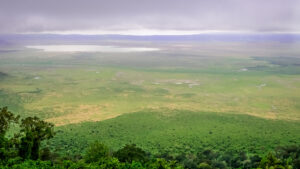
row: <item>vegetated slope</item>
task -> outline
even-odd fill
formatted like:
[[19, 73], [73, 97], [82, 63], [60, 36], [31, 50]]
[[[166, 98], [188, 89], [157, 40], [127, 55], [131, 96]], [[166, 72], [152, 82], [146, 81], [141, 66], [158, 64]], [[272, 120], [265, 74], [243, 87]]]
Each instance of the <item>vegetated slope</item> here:
[[134, 143], [146, 150], [152, 153], [159, 153], [168, 152], [171, 154], [190, 153], [194, 153], [202, 149], [213, 149], [219, 151], [245, 151], [249, 153], [254, 153], [263, 154], [280, 145], [291, 145], [300, 143], [300, 126], [298, 121], [284, 121], [263, 119], [246, 115], [241, 115], [221, 114], [209, 112], [171, 111], [154, 112], [150, 111], [139, 112], [123, 115], [116, 118], [98, 122], [89, 122], [58, 127], [56, 136], [50, 143], [51, 148], [58, 150], [63, 153], [81, 154], [88, 143], [97, 140], [103, 142], [113, 148], [116, 149], [128, 143]]

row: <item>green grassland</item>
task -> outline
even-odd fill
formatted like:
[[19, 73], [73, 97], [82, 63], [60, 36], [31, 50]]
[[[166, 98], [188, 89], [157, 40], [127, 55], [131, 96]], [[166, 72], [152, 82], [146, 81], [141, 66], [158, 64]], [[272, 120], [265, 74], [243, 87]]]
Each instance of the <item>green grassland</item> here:
[[195, 151], [200, 148], [209, 147], [221, 150], [228, 149], [241, 149], [251, 152], [257, 152], [262, 153], [278, 145], [299, 144], [300, 122], [300, 75], [299, 58], [293, 57], [271, 56], [265, 56], [213, 55], [200, 54], [196, 51], [185, 52], [167, 51], [144, 53], [109, 54], [105, 53], [49, 53], [31, 50], [26, 50], [0, 54], [0, 106], [8, 106], [10, 110], [24, 116], [37, 116], [55, 124], [57, 128], [58, 134], [50, 144], [55, 149], [68, 150], [79, 153], [86, 147], [86, 143], [96, 139], [100, 140], [116, 149], [127, 143], [136, 143], [150, 152], [169, 151], [175, 153], [186, 151]]

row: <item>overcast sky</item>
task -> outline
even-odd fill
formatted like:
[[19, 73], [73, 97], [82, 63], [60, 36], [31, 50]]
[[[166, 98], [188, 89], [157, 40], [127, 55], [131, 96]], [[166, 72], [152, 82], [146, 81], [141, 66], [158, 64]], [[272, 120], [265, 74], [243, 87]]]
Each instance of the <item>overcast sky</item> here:
[[146, 30], [155, 34], [162, 32], [171, 34], [193, 32], [195, 33], [203, 31], [209, 32], [212, 31], [249, 32], [300, 32], [300, 0], [0, 0], [0, 33], [29, 33], [49, 32], [60, 33], [76, 33], [81, 32], [89, 34], [98, 33], [110, 33], [114, 32], [124, 34], [143, 34]]

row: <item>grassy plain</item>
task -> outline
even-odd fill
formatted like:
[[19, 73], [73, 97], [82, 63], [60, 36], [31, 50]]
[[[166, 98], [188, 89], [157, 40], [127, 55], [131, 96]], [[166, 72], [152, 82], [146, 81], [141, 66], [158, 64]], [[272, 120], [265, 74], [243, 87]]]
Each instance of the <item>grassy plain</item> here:
[[201, 50], [201, 48], [210, 49], [202, 44], [166, 44], [161, 51], [141, 53], [67, 53], [44, 52], [26, 49], [20, 51], [0, 53], [0, 106], [7, 106], [13, 111], [23, 116], [30, 116], [35, 115], [54, 123], [58, 128], [58, 137], [51, 143], [54, 147], [64, 145], [66, 149], [70, 146], [79, 152], [85, 147], [85, 143], [97, 138], [111, 146], [117, 148], [129, 142], [136, 143], [150, 151], [166, 151], [177, 152], [184, 149], [191, 151], [206, 146], [214, 148], [224, 149], [232, 144], [236, 148], [262, 152], [277, 145], [286, 144], [299, 144], [300, 121], [300, 59], [293, 56], [293, 51], [263, 48], [249, 52], [247, 46], [243, 48], [234, 44], [230, 48], [217, 46], [219, 49], [212, 53], [208, 50]]

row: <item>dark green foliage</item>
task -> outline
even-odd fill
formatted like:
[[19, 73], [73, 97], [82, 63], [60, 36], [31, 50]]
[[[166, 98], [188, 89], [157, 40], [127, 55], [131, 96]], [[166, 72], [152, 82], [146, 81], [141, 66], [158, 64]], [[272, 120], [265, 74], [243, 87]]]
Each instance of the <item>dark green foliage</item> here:
[[283, 159], [293, 159], [291, 163], [291, 164], [293, 167], [294, 168], [300, 168], [300, 146], [292, 145], [291, 146], [279, 147], [276, 149], [276, 154], [278, 158]]
[[40, 152], [40, 159], [44, 161], [54, 161], [59, 158], [59, 154], [55, 153], [56, 152], [51, 152], [51, 151], [48, 147], [44, 147]]
[[8, 148], [7, 144], [7, 140], [4, 136], [0, 136], [0, 159], [2, 160], [6, 160], [6, 158], [8, 154], [7, 150]]
[[54, 125], [46, 122], [36, 117], [28, 117], [21, 120], [20, 128], [21, 129], [19, 133], [15, 133], [14, 137], [9, 139], [5, 137], [5, 133], [7, 132], [9, 128], [12, 123], [19, 123], [19, 116], [16, 116], [5, 108], [0, 108], [0, 157], [2, 162], [8, 161], [8, 158], [16, 156], [17, 152], [20, 157], [24, 159], [31, 159], [35, 160], [39, 159], [40, 146], [42, 141], [52, 138], [54, 135], [53, 129]]
[[132, 163], [125, 163], [124, 168], [129, 169], [145, 169], [145, 168], [142, 163], [133, 161]]
[[10, 155], [11, 154], [10, 150], [10, 146], [11, 146], [9, 141], [5, 136], [5, 135], [9, 128], [12, 122], [13, 123], [18, 123], [19, 117], [20, 116], [15, 116], [14, 114], [9, 111], [8, 111], [7, 107], [2, 107], [4, 108], [0, 108], [0, 160], [3, 161], [7, 160], [7, 159]]
[[231, 168], [257, 168], [260, 163], [261, 159], [259, 156], [255, 155], [248, 155], [247, 153], [243, 152], [219, 152], [207, 149], [200, 151], [195, 155], [196, 154], [181, 154], [174, 158], [186, 168], [216, 168], [220, 169]]
[[31, 159], [36, 160], [39, 158], [39, 154], [40, 146], [42, 141], [45, 140], [52, 138], [55, 134], [53, 129], [54, 125], [50, 123], [43, 121], [36, 117], [28, 117], [24, 119], [23, 119], [20, 126], [22, 127], [21, 132], [24, 136], [21, 138], [20, 155], [22, 157], [25, 159]]
[[24, 132], [26, 134], [30, 132], [33, 134], [34, 139], [37, 139], [41, 141], [43, 140], [52, 138], [54, 135], [55, 134], [53, 129], [54, 127], [55, 126], [51, 123], [46, 122], [42, 120], [37, 117], [28, 117], [24, 119], [23, 119], [20, 126], [22, 127], [21, 133], [22, 132]]
[[134, 161], [140, 162], [144, 162], [148, 161], [148, 157], [147, 153], [140, 148], [138, 146], [137, 148], [135, 144], [127, 145], [129, 144], [125, 145], [125, 146], [114, 153], [114, 157], [118, 158], [121, 162], [130, 162], [130, 163]]
[[51, 139], [50, 144], [51, 149], [62, 148], [62, 153], [67, 150], [73, 154], [81, 154], [88, 144], [94, 141], [99, 140], [115, 150], [128, 143], [134, 143], [146, 151], [155, 154], [166, 152], [173, 156], [183, 153], [194, 153], [205, 149], [209, 149], [219, 151], [233, 151], [238, 150], [260, 155], [261, 157], [266, 152], [273, 150], [279, 145], [286, 146], [284, 145], [300, 144], [299, 123], [294, 121], [270, 120], [255, 117], [246, 115], [226, 114], [221, 114], [210, 112], [173, 111], [165, 110], [164, 113], [150, 110], [141, 112], [131, 113], [107, 120], [98, 122], [90, 122], [57, 127], [58, 132], [55, 138]]
[[[144, 169], [178, 169], [182, 168], [193, 169], [226, 169], [237, 168], [250, 169], [254, 168], [265, 169], [298, 169], [300, 165], [300, 146], [295, 145], [279, 147], [275, 149], [275, 153], [269, 153], [262, 158], [257, 154], [249, 153], [238, 149], [227, 151], [221, 150], [214, 150], [207, 148], [200, 147], [192, 152], [185, 152], [177, 155], [171, 154], [167, 151], [158, 155], [154, 156], [133, 144], [127, 144], [122, 148], [114, 152], [112, 157], [107, 145], [97, 142], [93, 142], [87, 149], [83, 160], [81, 155], [71, 154], [62, 156], [52, 152], [50, 148], [45, 143], [44, 148], [40, 149], [42, 141], [52, 138], [54, 136], [53, 125], [43, 121], [36, 117], [29, 117], [22, 120], [20, 126], [21, 128], [20, 133], [16, 133], [15, 137], [8, 139], [3, 133], [0, 141], [1, 145], [0, 154], [0, 168], [8, 169], [13, 168], [19, 169], [23, 168], [38, 169], [50, 169], [54, 168], [59, 169]], [[19, 122], [17, 118], [5, 108], [1, 110], [4, 123], [2, 130], [4, 134], [7, 130], [12, 122]]]
[[122, 168], [123, 164], [119, 162], [119, 160], [115, 158], [109, 157], [105, 158], [101, 158], [97, 163], [92, 163], [92, 166], [95, 166], [100, 168], [101, 169], [116, 169], [123, 168], [123, 166]]
[[21, 138], [21, 141], [19, 151], [20, 158], [21, 157], [24, 159], [30, 159], [31, 157], [33, 145], [33, 137], [31, 132], [27, 132], [25, 137]]
[[108, 147], [103, 144], [98, 142], [94, 142], [94, 143], [90, 145], [90, 146], [86, 151], [84, 158], [87, 163], [97, 162], [101, 159], [103, 158], [107, 158], [109, 155], [109, 151]]
[[14, 114], [7, 110], [7, 107], [2, 107], [4, 108], [0, 108], [0, 137], [4, 137], [5, 134], [9, 128], [10, 124], [13, 122], [17, 123], [19, 119], [19, 116], [15, 116]]
[[176, 161], [166, 161], [165, 159], [157, 158], [159, 159], [155, 159], [150, 162], [146, 164], [146, 168], [153, 169], [179, 169], [183, 168], [182, 166], [178, 165]]
[[262, 159], [260, 163], [259, 168], [266, 169], [272, 168], [277, 169], [287, 169], [292, 168], [288, 163], [281, 160], [277, 158], [271, 153], [270, 153]]
[[205, 162], [203, 162], [199, 164], [197, 168], [202, 169], [212, 169], [212, 167], [208, 164]]

